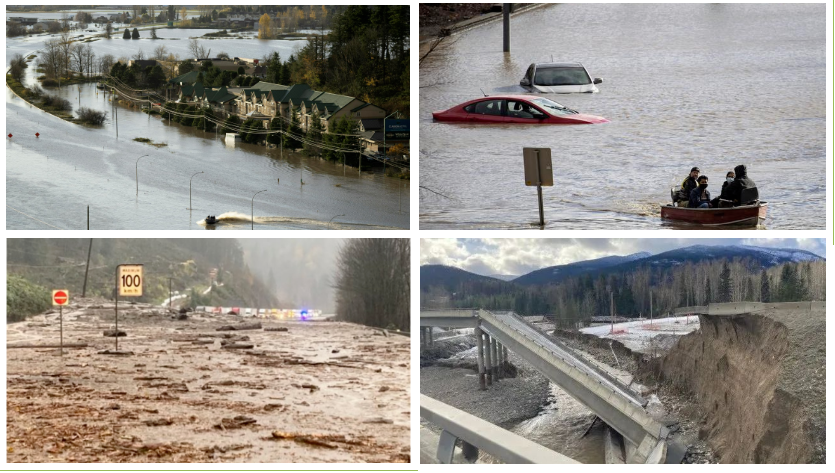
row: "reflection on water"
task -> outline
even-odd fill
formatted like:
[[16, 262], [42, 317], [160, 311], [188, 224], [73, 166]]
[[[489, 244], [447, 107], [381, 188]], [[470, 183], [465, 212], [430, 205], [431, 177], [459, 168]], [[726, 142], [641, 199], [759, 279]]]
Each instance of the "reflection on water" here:
[[[79, 105], [108, 112], [109, 120], [102, 129], [73, 125], [29, 106], [7, 89], [6, 96], [7, 132], [15, 136], [6, 140], [6, 184], [7, 210], [7, 229], [46, 229], [49, 225], [64, 229], [86, 229], [86, 209], [89, 204], [92, 229], [205, 229], [196, 222], [207, 216], [236, 211], [248, 216], [255, 212], [255, 229], [409, 228], [409, 182], [383, 176], [380, 168], [358, 170], [316, 158], [245, 143], [228, 149], [220, 136], [120, 107], [118, 113], [118, 140], [109, 95], [99, 92], [93, 84], [68, 86], [50, 91], [66, 97], [76, 110]], [[248, 220], [218, 225], [216, 229], [249, 229], [252, 223]], [[159, 148], [132, 141], [138, 137], [150, 138], [154, 142], [167, 144]], [[189, 211], [189, 178], [196, 172], [204, 171], [193, 178], [191, 187], [192, 211]], [[34, 84], [34, 67], [29, 67], [25, 83]], [[253, 194], [266, 188], [267, 192], [259, 194], [252, 202]], [[138, 196], [135, 189], [138, 171]], [[137, 163], [137, 157], [149, 155]]]
[[[547, 228], [591, 229], [614, 228], [661, 228], [659, 204], [669, 200], [669, 188], [679, 183], [694, 164], [712, 179], [709, 189], [718, 194], [722, 177], [737, 164], [745, 163], [770, 208], [765, 225], [772, 230], [825, 228], [825, 6], [821, 4], [556, 4], [513, 18], [512, 54], [501, 53], [501, 23], [497, 22], [448, 38], [420, 66], [420, 141], [421, 185], [429, 188], [420, 192], [421, 228], [527, 228], [538, 219], [536, 188], [523, 186], [522, 147], [551, 147], [555, 186], [543, 189]], [[483, 126], [433, 123], [431, 113], [480, 96], [480, 88], [489, 94], [519, 92], [518, 83], [530, 63], [552, 60], [583, 62], [592, 76], [604, 79], [598, 94], [551, 95], [547, 96], [580, 112], [603, 116], [612, 122], [601, 125], [565, 126]]]

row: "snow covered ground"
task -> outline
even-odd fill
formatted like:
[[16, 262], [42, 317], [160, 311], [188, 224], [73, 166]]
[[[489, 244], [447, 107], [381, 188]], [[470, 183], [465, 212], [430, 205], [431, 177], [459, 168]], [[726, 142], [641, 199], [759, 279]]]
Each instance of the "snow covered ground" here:
[[[594, 335], [619, 341], [632, 350], [641, 351], [651, 350], [656, 344], [664, 348], [675, 339], [698, 329], [700, 325], [698, 316], [680, 316], [649, 320], [639, 320], [614, 324], [614, 326], [609, 324], [587, 327], [579, 330], [583, 333]], [[660, 342], [659, 338], [664, 339], [664, 343]]]

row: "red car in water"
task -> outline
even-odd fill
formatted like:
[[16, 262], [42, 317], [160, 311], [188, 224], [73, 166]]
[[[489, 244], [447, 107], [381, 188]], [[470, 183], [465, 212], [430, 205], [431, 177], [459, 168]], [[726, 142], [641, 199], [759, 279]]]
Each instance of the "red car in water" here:
[[607, 119], [598, 116], [582, 114], [549, 99], [537, 96], [515, 95], [506, 96], [492, 96], [476, 99], [456, 106], [444, 111], [433, 112], [433, 118], [437, 121], [474, 123], [497, 124], [561, 124], [565, 125], [607, 123]]

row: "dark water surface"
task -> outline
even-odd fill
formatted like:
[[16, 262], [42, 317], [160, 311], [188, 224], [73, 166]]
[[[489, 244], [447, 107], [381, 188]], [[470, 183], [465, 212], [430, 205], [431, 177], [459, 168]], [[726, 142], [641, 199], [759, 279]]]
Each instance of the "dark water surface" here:
[[[524, 146], [551, 147], [555, 186], [543, 189], [547, 229], [668, 228], [660, 219], [658, 205], [669, 200], [669, 187], [679, 184], [694, 164], [712, 180], [709, 189], [718, 195], [725, 173], [739, 163], [746, 163], [770, 209], [764, 226], [770, 229], [825, 229], [826, 52], [825, 5], [816, 4], [557, 4], [522, 14], [512, 20], [512, 54], [501, 53], [502, 25], [498, 21], [448, 38], [420, 65], [420, 184], [440, 194], [420, 189], [420, 228], [527, 228], [538, 219], [536, 188], [524, 186], [521, 154]], [[580, 61], [593, 77], [603, 78], [599, 94], [547, 95], [580, 112], [608, 117], [608, 124], [575, 126], [482, 126], [433, 123], [431, 113], [480, 96], [479, 87], [489, 94], [521, 92], [517, 84], [530, 63], [553, 61]]]

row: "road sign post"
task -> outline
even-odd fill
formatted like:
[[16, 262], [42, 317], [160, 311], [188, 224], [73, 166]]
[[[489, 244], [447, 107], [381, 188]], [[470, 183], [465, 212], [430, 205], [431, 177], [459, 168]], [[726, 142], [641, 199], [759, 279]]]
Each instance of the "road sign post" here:
[[114, 310], [115, 312], [115, 348], [118, 353], [118, 296], [135, 297], [141, 297], [143, 294], [143, 264], [122, 264], [116, 266], [116, 285]]
[[62, 312], [63, 306], [68, 304], [69, 299], [68, 290], [53, 290], [52, 299], [53, 305], [59, 306], [60, 346], [60, 355], [63, 356], [63, 314]]
[[544, 214], [542, 192], [542, 186], [553, 186], [553, 174], [551, 160], [551, 148], [526, 148], [523, 149], [525, 180], [526, 186], [536, 186], [537, 188], [539, 211], [539, 223], [540, 227], [544, 227]]

